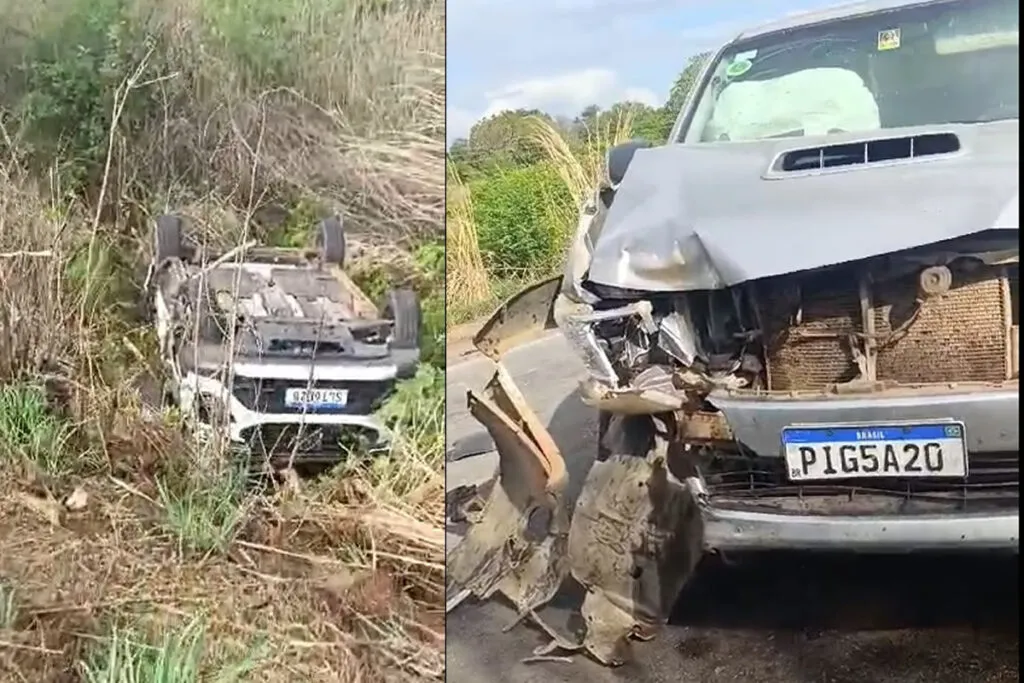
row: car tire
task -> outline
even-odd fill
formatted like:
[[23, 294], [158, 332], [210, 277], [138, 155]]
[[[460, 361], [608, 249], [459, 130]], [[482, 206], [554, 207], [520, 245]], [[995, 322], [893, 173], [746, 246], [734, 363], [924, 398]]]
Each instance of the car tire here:
[[183, 221], [181, 217], [170, 215], [161, 215], [156, 218], [154, 240], [155, 256], [154, 260], [158, 264], [168, 259], [182, 259], [184, 254], [183, 237]]
[[320, 223], [317, 235], [316, 243], [324, 263], [339, 266], [344, 266], [346, 254], [346, 244], [344, 228], [340, 217], [336, 216], [325, 219]]
[[406, 349], [418, 348], [421, 330], [421, 309], [419, 300], [415, 292], [410, 289], [390, 289], [386, 294], [384, 301], [380, 307], [383, 316], [387, 319], [394, 321], [392, 344], [393, 348]]

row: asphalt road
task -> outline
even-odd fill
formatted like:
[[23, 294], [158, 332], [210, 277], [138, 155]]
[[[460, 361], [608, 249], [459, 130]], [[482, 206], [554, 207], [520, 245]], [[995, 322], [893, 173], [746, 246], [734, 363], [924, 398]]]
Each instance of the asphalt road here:
[[[759, 683], [1001, 683], [1019, 680], [1018, 558], [925, 556], [869, 557], [778, 553], [742, 559], [735, 567], [708, 560], [681, 596], [669, 626], [651, 642], [635, 644], [636, 662], [611, 670], [577, 655], [571, 662], [521, 663], [547, 637], [524, 624], [502, 632], [514, 614], [503, 602], [464, 603], [447, 616], [447, 680], [456, 683], [571, 683], [714, 681], [749, 681]], [[573, 392], [581, 367], [559, 336], [548, 336], [512, 351], [505, 363], [562, 448], [577, 491], [593, 457], [597, 420]], [[464, 395], [469, 387], [482, 387], [492, 373], [490, 361], [477, 356], [448, 367], [448, 488], [489, 478], [497, 464], [487, 435], [466, 411]], [[552, 625], [565, 629], [573, 625], [575, 596], [570, 585], [542, 615]], [[459, 539], [449, 534], [449, 548]]]

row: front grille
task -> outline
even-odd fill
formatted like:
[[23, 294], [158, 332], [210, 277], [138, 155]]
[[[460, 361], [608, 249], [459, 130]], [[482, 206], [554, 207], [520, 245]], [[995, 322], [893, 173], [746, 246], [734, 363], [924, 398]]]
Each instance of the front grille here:
[[[236, 378], [233, 390], [234, 395], [247, 409], [263, 413], [302, 414], [302, 408], [289, 407], [285, 403], [285, 393], [288, 388], [305, 388], [307, 383], [288, 380], [265, 379], [255, 380]], [[345, 408], [330, 411], [334, 413], [366, 415], [375, 412], [390, 395], [395, 385], [394, 380], [368, 382], [336, 381], [314, 383], [313, 388], [322, 389], [344, 389], [348, 391], [348, 399]]]
[[[904, 383], [1002, 381], [1010, 377], [1011, 286], [1016, 282], [1016, 268], [977, 265], [973, 270], [952, 269], [953, 279], [949, 291], [918, 303], [918, 273], [867, 286], [865, 302], [860, 301], [860, 275], [856, 266], [846, 266], [811, 275], [779, 277], [768, 282], [763, 304], [768, 387], [784, 391], [817, 390], [859, 377], [858, 361], [864, 363], [868, 353], [873, 356], [877, 380]], [[874, 340], [873, 350], [864, 344], [865, 334]]]
[[788, 478], [784, 459], [780, 457], [765, 457], [735, 454], [716, 454], [702, 464], [701, 471], [713, 503], [715, 498], [755, 503], [788, 497], [810, 500], [828, 496], [846, 496], [853, 500], [860, 496], [882, 496], [904, 501], [947, 504], [966, 511], [1001, 509], [1016, 509], [1019, 504], [1019, 453], [975, 453], [968, 456], [968, 475], [965, 479], [891, 478], [837, 480], [813, 483], [793, 483]]
[[249, 429], [242, 437], [256, 453], [273, 459], [286, 458], [295, 453], [296, 459], [307, 460], [312, 459], [335, 460], [375, 445], [379, 439], [379, 435], [374, 429], [360, 425], [309, 425], [268, 424]]

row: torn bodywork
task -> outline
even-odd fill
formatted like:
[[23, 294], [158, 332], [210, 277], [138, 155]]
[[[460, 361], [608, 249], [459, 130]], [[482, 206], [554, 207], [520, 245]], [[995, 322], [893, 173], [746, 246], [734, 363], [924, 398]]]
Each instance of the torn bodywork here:
[[[528, 289], [501, 308], [483, 327], [475, 340], [477, 347], [496, 361], [497, 369], [484, 394], [468, 393], [469, 411], [490, 431], [499, 455], [499, 472], [480, 513], [466, 515], [472, 525], [465, 537], [447, 558], [448, 610], [470, 595], [484, 600], [498, 591], [512, 602], [520, 617], [536, 620], [554, 639], [537, 654], [553, 649], [585, 650], [607, 665], [625, 662], [631, 637], [645, 638], [667, 616], [676, 595], [700, 557], [699, 516], [691, 494], [667, 466], [669, 435], [649, 416], [626, 416], [614, 422], [609, 434], [607, 453], [590, 471], [569, 524], [569, 502], [565, 497], [566, 473], [562, 455], [501, 364], [499, 354], [508, 348], [507, 341], [554, 325], [553, 304], [561, 279], [553, 279]], [[587, 589], [581, 609], [586, 630], [571, 637], [559, 635], [541, 621], [536, 611], [551, 600], [568, 574]]]
[[447, 592], [447, 610], [452, 608], [472, 593], [485, 600], [497, 591], [511, 600], [521, 616], [546, 603], [554, 596], [564, 577], [568, 526], [567, 511], [563, 495], [566, 479], [564, 463], [550, 436], [530, 409], [504, 369], [499, 365], [483, 396], [471, 391], [468, 398], [470, 413], [484, 424], [494, 440], [499, 456], [499, 474], [479, 521], [467, 536], [450, 554], [446, 562]]
[[[669, 616], [674, 601], [704, 552], [784, 547], [900, 550], [951, 546], [953, 541], [898, 533], [890, 540], [864, 529], [872, 518], [897, 530], [888, 514], [906, 521], [965, 510], [983, 515], [969, 518], [967, 543], [997, 547], [1012, 542], [984, 529], [985, 515], [1016, 512], [1017, 468], [1000, 455], [1015, 448], [1016, 432], [985, 430], [1001, 418], [986, 412], [984, 397], [1015, 391], [1018, 378], [1016, 298], [1018, 246], [1005, 235], [982, 235], [837, 266], [744, 284], [735, 289], [600, 300], [597, 306], [567, 299], [561, 277], [538, 284], [508, 302], [482, 329], [475, 343], [498, 367], [484, 395], [469, 392], [470, 411], [491, 433], [499, 453], [499, 474], [481, 512], [447, 561], [450, 607], [469, 594], [484, 599], [499, 591], [513, 602], [521, 618], [540, 620], [535, 611], [552, 599], [567, 574], [586, 589], [582, 607], [584, 632], [568, 638], [541, 624], [554, 637], [549, 649], [582, 649], [608, 665], [626, 661], [630, 640], [648, 635]], [[812, 410], [839, 415], [846, 402], [862, 411], [873, 405], [875, 420], [908, 410], [917, 418], [952, 415], [967, 422], [973, 469], [966, 479], [950, 481], [888, 479], [810, 483], [787, 481], [779, 453], [778, 431], [789, 422], [827, 421]], [[512, 340], [557, 325], [587, 366], [589, 376], [581, 382], [581, 397], [602, 415], [597, 457], [570, 516], [563, 457], [499, 361]], [[757, 528], [729, 515], [733, 511], [806, 517], [825, 526], [816, 538]], [[954, 402], [965, 395], [977, 400], [978, 410], [965, 412]], [[862, 527], [843, 532], [827, 525], [844, 520]], [[787, 410], [793, 413], [766, 419], [758, 411]], [[951, 412], [927, 407], [953, 400]]]

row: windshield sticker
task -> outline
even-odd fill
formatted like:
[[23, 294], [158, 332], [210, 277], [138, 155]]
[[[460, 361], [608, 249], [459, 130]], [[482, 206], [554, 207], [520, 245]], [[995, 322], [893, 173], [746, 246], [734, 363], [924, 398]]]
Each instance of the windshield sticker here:
[[728, 79], [736, 78], [748, 72], [753, 66], [752, 62], [748, 60], [738, 60], [731, 63], [727, 68], [725, 74]]
[[877, 47], [878, 51], [885, 51], [898, 49], [901, 44], [901, 32], [899, 28], [895, 28], [887, 30], [879, 31], [877, 41]]

